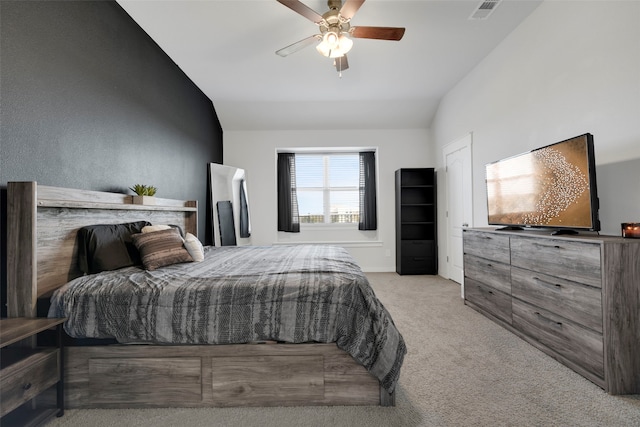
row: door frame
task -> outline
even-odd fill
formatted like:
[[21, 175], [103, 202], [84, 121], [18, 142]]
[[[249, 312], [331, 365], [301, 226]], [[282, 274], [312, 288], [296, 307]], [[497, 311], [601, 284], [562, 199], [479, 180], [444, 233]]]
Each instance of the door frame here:
[[[450, 192], [447, 165], [447, 156], [450, 154], [468, 147], [469, 151], [469, 164], [471, 168], [469, 172], [469, 182], [465, 183], [470, 187], [464, 191], [465, 195], [470, 198], [470, 204], [471, 212], [469, 212], [469, 219], [468, 226], [472, 228], [473, 214], [473, 154], [472, 150], [473, 146], [473, 132], [469, 133], [447, 144], [442, 148], [443, 162], [445, 170], [445, 228], [446, 244], [447, 248], [446, 252], [445, 273], [444, 278], [451, 279], [450, 268], [450, 263], [452, 259], [451, 252], [452, 248], [449, 218], [449, 212]], [[461, 284], [461, 290], [462, 296], [464, 291], [464, 278]]]

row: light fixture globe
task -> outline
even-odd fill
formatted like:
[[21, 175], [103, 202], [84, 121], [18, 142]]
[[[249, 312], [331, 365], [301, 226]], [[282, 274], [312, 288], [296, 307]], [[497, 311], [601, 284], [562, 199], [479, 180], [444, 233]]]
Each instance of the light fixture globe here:
[[327, 31], [324, 35], [321, 42], [316, 47], [317, 51], [325, 57], [334, 58], [341, 57], [351, 50], [353, 42], [344, 32], [339, 35], [333, 31]]

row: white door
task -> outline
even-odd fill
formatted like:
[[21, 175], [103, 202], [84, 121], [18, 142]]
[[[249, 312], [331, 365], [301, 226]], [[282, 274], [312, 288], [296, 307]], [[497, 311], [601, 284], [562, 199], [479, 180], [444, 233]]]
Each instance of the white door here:
[[472, 216], [472, 167], [471, 152], [472, 138], [469, 134], [464, 137], [445, 146], [443, 151], [446, 168], [445, 168], [447, 235], [447, 269], [449, 278], [461, 284], [461, 296], [464, 296], [464, 283], [462, 229], [471, 226]]

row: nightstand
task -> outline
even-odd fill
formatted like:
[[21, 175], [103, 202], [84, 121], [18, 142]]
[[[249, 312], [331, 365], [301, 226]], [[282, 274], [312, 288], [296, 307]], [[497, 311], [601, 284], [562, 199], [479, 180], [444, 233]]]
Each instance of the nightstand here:
[[[31, 318], [9, 318], [0, 320], [0, 395], [0, 425], [39, 425], [54, 416], [61, 417], [64, 413], [64, 388], [62, 324], [67, 319]], [[56, 328], [56, 347], [25, 347], [9, 346], [25, 339], [34, 338], [40, 333], [53, 328]], [[27, 403], [33, 399], [56, 384], [56, 407]]]

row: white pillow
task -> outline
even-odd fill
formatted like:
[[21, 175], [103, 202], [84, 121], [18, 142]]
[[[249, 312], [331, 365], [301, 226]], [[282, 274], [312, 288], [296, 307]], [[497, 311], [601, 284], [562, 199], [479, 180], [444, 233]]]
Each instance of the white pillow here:
[[157, 231], [166, 230], [171, 228], [173, 228], [168, 225], [150, 225], [142, 228], [142, 233], [154, 232]]
[[197, 237], [190, 233], [186, 233], [184, 241], [184, 245], [187, 250], [195, 262], [200, 262], [204, 260], [204, 249], [202, 244]]

